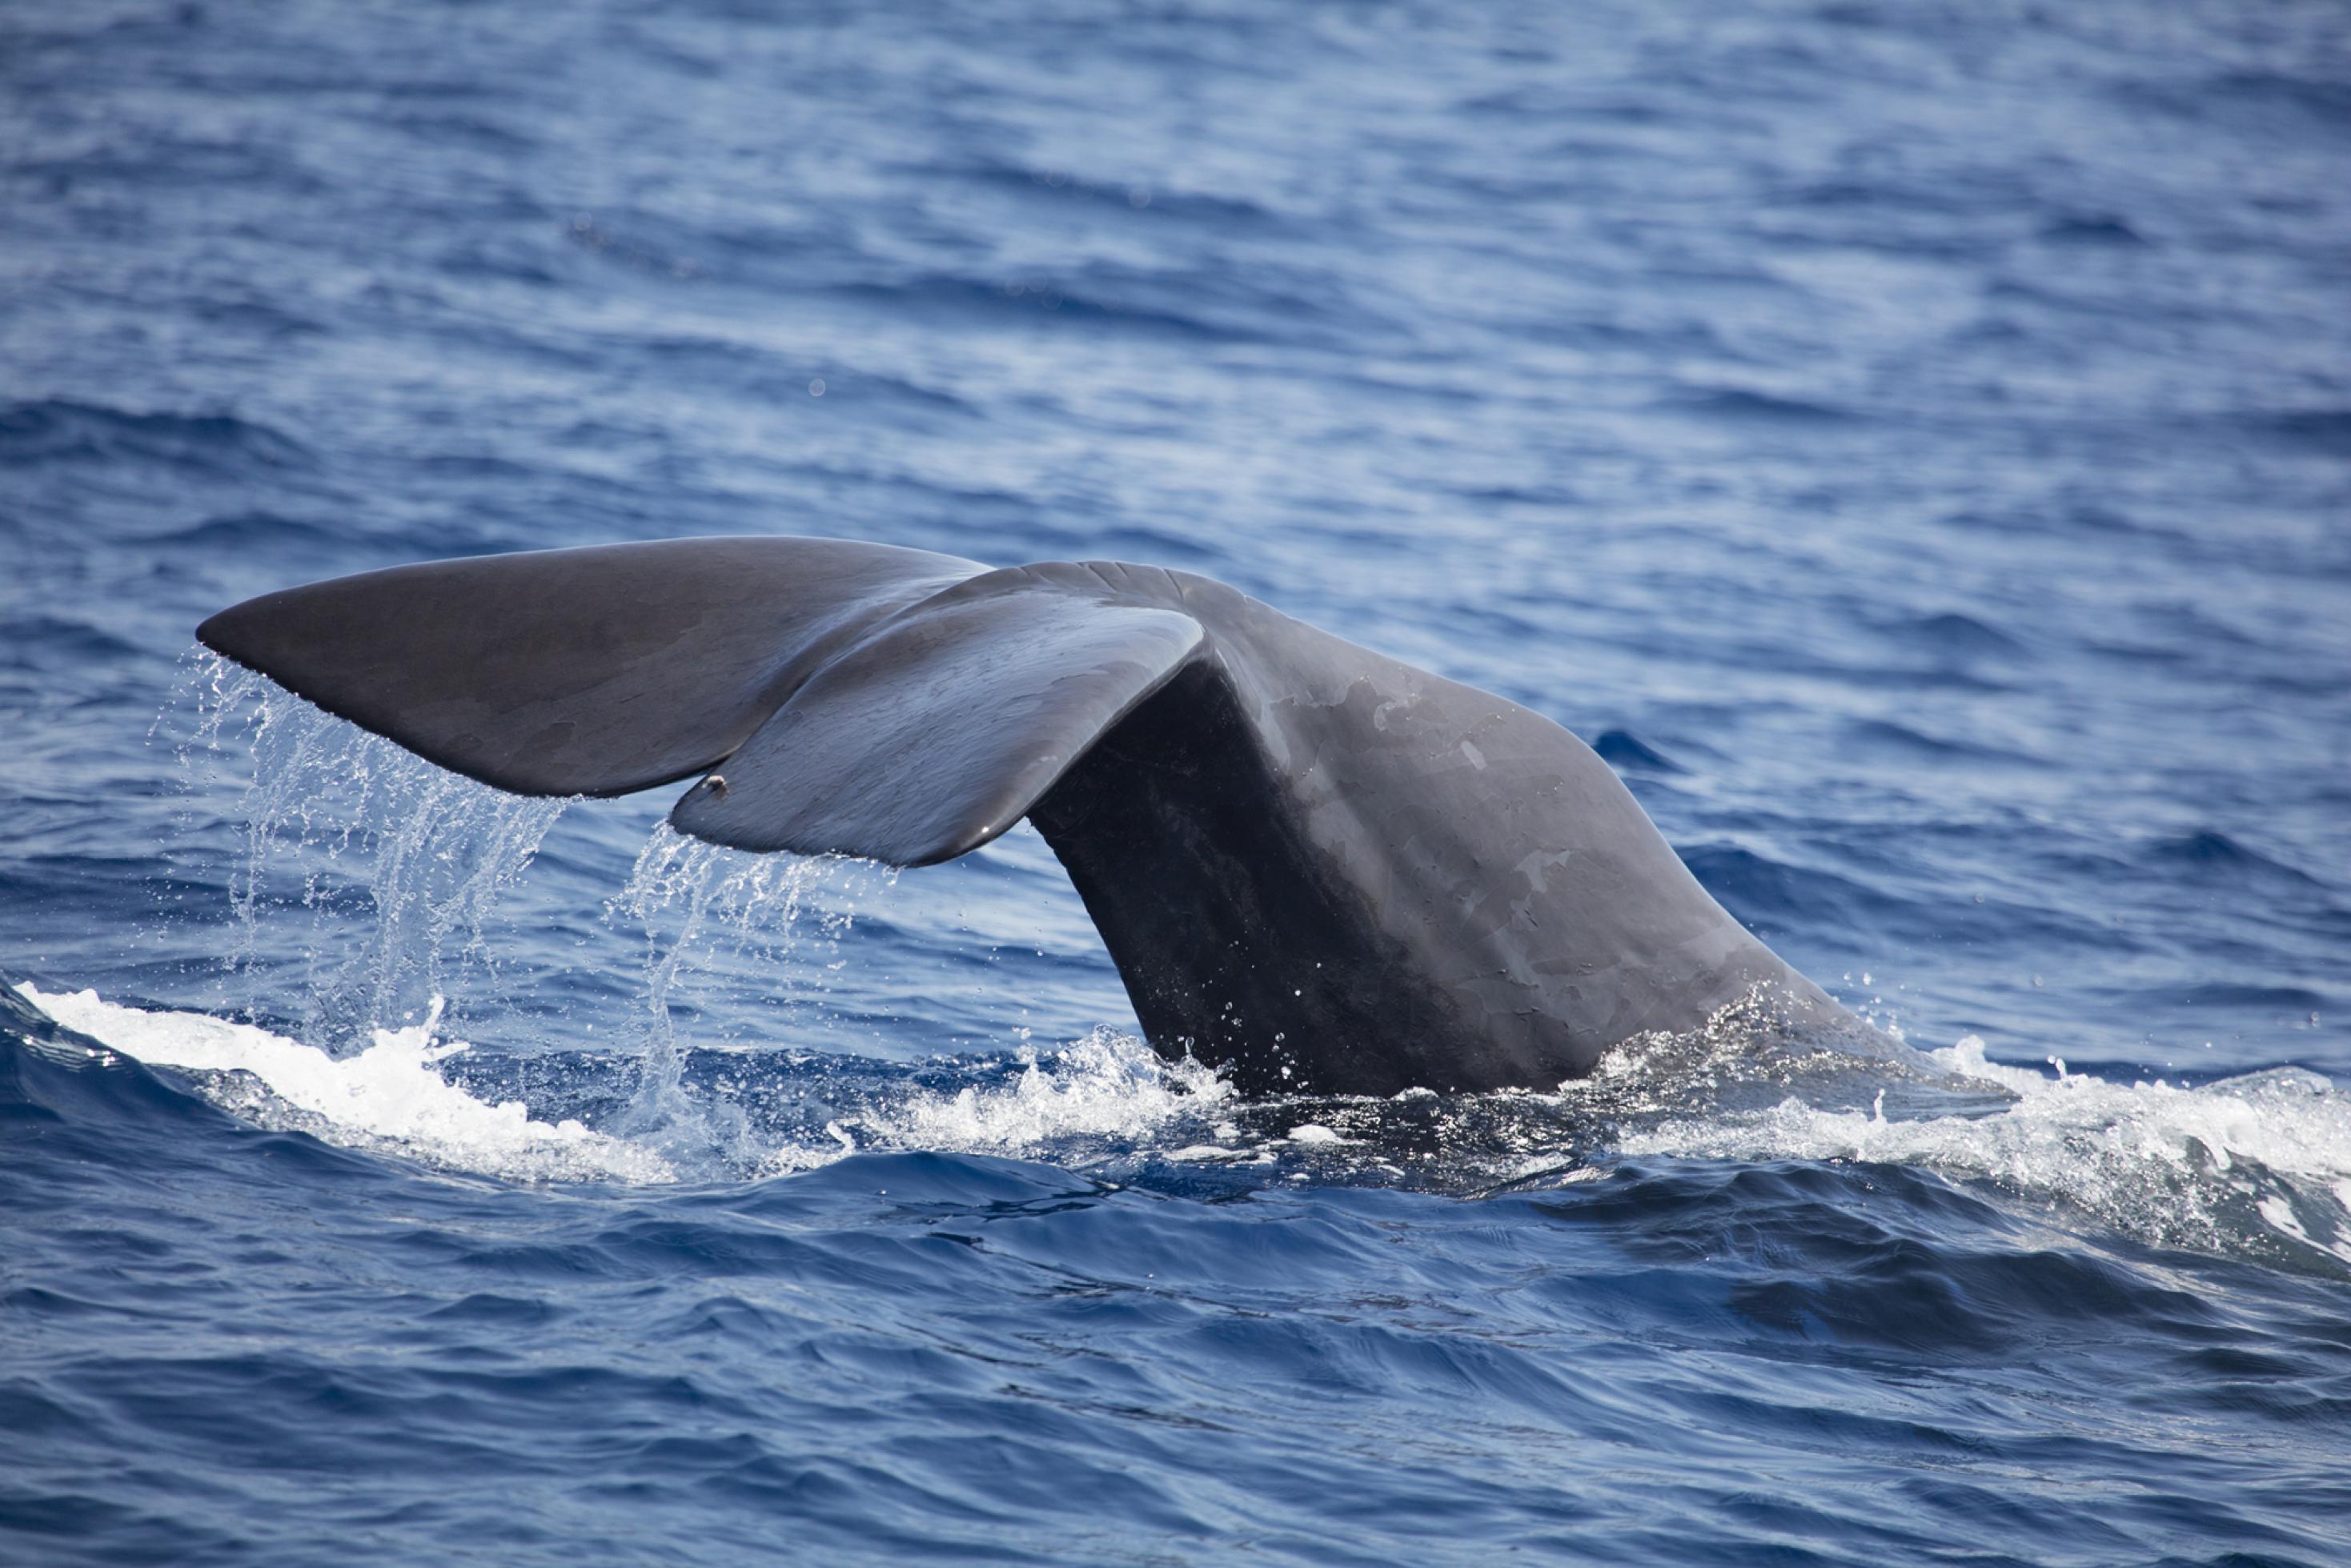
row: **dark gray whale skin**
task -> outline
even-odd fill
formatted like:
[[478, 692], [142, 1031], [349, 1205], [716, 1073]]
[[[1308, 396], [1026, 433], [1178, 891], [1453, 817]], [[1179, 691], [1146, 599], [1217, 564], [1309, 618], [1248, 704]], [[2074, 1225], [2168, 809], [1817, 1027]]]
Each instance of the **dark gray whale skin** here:
[[1155, 1048], [1227, 1066], [1242, 1090], [1381, 1094], [1548, 1086], [1589, 1071], [1607, 1048], [1649, 1031], [1688, 1031], [1729, 1004], [1762, 995], [1788, 1022], [1845, 1022], [1848, 1015], [1739, 925], [1700, 887], [1608, 765], [1562, 727], [1514, 703], [1348, 643], [1204, 577], [1124, 563], [1045, 563], [995, 571], [953, 557], [840, 540], [755, 538], [676, 540], [423, 563], [267, 594], [214, 615], [198, 632], [206, 645], [442, 765], [519, 793], [611, 795], [704, 773], [671, 813], [680, 831], [739, 848], [856, 854], [913, 866], [967, 853], [1028, 816], [1071, 873]]

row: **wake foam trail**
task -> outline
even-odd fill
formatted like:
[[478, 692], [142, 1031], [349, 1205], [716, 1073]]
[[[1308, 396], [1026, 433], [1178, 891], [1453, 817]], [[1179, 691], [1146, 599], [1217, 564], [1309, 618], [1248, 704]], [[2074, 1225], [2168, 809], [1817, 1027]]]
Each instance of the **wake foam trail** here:
[[2351, 1262], [2351, 1099], [2317, 1073], [2285, 1067], [2191, 1087], [2159, 1081], [2122, 1084], [2056, 1066], [2056, 1076], [1989, 1061], [1982, 1040], [1970, 1035], [1929, 1059], [1953, 1077], [1997, 1084], [2017, 1097], [2011, 1105], [1991, 1113], [1887, 1119], [1881, 1110], [1823, 1108], [1792, 1097], [1762, 1109], [1670, 1119], [1617, 1140], [1620, 1154], [1737, 1159], [1850, 1160], [1915, 1166], [2071, 1205], [2125, 1232], [2160, 1244], [2215, 1248], [2261, 1239], [2262, 1231]]
[[104, 1002], [93, 992], [46, 994], [27, 981], [16, 990], [59, 1022], [145, 1064], [170, 1067], [199, 1075], [198, 1087], [217, 1104], [263, 1126], [304, 1132], [333, 1145], [406, 1156], [446, 1168], [522, 1180], [615, 1179], [638, 1183], [672, 1181], [675, 1173], [659, 1155], [568, 1120], [553, 1124], [533, 1120], [518, 1100], [487, 1104], [445, 1081], [433, 1064], [470, 1049], [463, 1042], [434, 1043], [440, 1007], [409, 1029], [373, 1030], [373, 1043], [358, 1054], [342, 1059], [259, 1028], [195, 1013], [142, 1009]]

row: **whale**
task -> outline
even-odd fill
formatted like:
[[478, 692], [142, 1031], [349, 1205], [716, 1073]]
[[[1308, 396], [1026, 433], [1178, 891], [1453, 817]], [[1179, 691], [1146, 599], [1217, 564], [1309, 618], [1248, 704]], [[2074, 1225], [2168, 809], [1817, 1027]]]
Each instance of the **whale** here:
[[854, 540], [759, 536], [653, 540], [413, 563], [265, 593], [204, 621], [200, 642], [329, 712], [492, 788], [532, 796], [610, 797], [693, 779], [669, 814], [679, 831], [737, 850], [854, 856], [914, 868], [967, 855], [1027, 819], [1069, 873], [1155, 1051], [1218, 1066], [1243, 1092], [1384, 1095], [1556, 1087], [1627, 1040], [1687, 1032], [1759, 998], [1790, 1028], [1853, 1021], [1708, 894], [1609, 765], [1565, 727], [1523, 706], [1353, 644], [1203, 575], [1115, 561], [1050, 561], [1000, 569], [944, 554]]

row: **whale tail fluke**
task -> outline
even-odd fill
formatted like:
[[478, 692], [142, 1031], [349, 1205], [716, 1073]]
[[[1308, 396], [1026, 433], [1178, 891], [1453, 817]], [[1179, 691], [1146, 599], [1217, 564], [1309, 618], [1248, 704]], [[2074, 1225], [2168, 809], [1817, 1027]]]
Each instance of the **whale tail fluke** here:
[[469, 559], [390, 569], [263, 595], [212, 616], [198, 631], [204, 643], [326, 709], [455, 770], [511, 792], [614, 796], [718, 768], [682, 800], [672, 816], [681, 831], [740, 848], [860, 854], [900, 864], [925, 864], [966, 852], [1006, 830], [1097, 740], [1194, 655], [1205, 634], [1181, 612], [1118, 601], [1098, 576], [1069, 565], [990, 570], [958, 558], [852, 541], [744, 537], [674, 540]]
[[1846, 1016], [1724, 912], [1685, 866], [1606, 762], [1542, 715], [1319, 632], [1210, 580], [1150, 567], [1058, 561], [994, 570], [952, 557], [831, 539], [684, 539], [429, 563], [269, 593], [206, 621], [204, 643], [331, 711], [453, 769], [516, 792], [611, 795], [704, 774], [670, 812], [682, 831], [745, 850], [846, 853], [915, 866], [965, 854], [1028, 816], [1071, 875], [1155, 1045], [1228, 1064], [1248, 1092], [1375, 1094], [1549, 1085], [1590, 1071], [1601, 1050], [1638, 1034], [1693, 1030], [1761, 986], [1818, 1022]]

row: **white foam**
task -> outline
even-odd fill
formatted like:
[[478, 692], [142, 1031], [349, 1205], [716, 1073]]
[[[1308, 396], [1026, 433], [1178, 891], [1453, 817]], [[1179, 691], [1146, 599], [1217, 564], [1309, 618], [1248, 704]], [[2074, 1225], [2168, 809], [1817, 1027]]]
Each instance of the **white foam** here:
[[262, 1124], [293, 1125], [331, 1143], [397, 1153], [454, 1169], [519, 1179], [597, 1179], [654, 1182], [674, 1179], [670, 1166], [651, 1151], [592, 1132], [577, 1121], [533, 1121], [521, 1102], [484, 1103], [445, 1081], [432, 1064], [469, 1049], [464, 1042], [434, 1042], [439, 1002], [423, 1021], [406, 1029], [373, 1031], [373, 1045], [345, 1059], [258, 1028], [191, 1012], [144, 1009], [106, 1003], [93, 990], [50, 995], [26, 982], [17, 990], [57, 1021], [141, 1062], [225, 1077], [206, 1088], [212, 1097]]
[[[2120, 1083], [2063, 1068], [2053, 1075], [1988, 1061], [1982, 1040], [1971, 1036], [1928, 1059], [1953, 1077], [2001, 1085], [2017, 1099], [1996, 1113], [1887, 1119], [1882, 1109], [1824, 1109], [1792, 1096], [1762, 1110], [1736, 1112], [1698, 1103], [1653, 1122], [1644, 1113], [1613, 1142], [1622, 1155], [1876, 1162], [1919, 1166], [2068, 1204], [2132, 1234], [2172, 1244], [2211, 1245], [2262, 1232], [2351, 1261], [2351, 1097], [2314, 1072], [2282, 1068], [2192, 1088], [2166, 1082]], [[470, 1048], [434, 1038], [440, 1009], [409, 1028], [375, 1030], [369, 1049], [344, 1059], [267, 1030], [197, 1013], [115, 1006], [90, 992], [47, 993], [26, 982], [17, 990], [60, 1022], [138, 1061], [196, 1072], [201, 1092], [249, 1120], [463, 1171], [515, 1179], [674, 1181], [677, 1170], [655, 1150], [565, 1122], [535, 1121], [521, 1102], [485, 1103], [443, 1078], [435, 1064]], [[768, 1174], [810, 1169], [870, 1148], [1071, 1158], [1071, 1140], [1100, 1139], [1125, 1146], [1184, 1139], [1166, 1157], [1185, 1162], [1268, 1158], [1265, 1150], [1236, 1145], [1232, 1085], [1196, 1061], [1167, 1062], [1139, 1040], [1104, 1028], [1059, 1051], [1029, 1054], [1009, 1082], [950, 1091], [900, 1089], [882, 1103], [827, 1124], [821, 1137], [746, 1155]], [[1350, 1141], [1321, 1122], [1296, 1124], [1280, 1142], [1311, 1147]]]
[[[2231, 1228], [2221, 1209], [2246, 1210], [2292, 1239], [2351, 1260], [2351, 1099], [2323, 1077], [2296, 1068], [2273, 1070], [2191, 1088], [2161, 1081], [2125, 1084], [2056, 1067], [2056, 1076], [1989, 1061], [1982, 1040], [1970, 1035], [1930, 1059], [1953, 1075], [1997, 1083], [2019, 1097], [2011, 1107], [1991, 1114], [1886, 1120], [1881, 1111], [1826, 1110], [1791, 1098], [1761, 1112], [1676, 1118], [1621, 1139], [1622, 1153], [1740, 1159], [1854, 1160], [1919, 1166], [2072, 1203], [2129, 1232], [2162, 1241], [2205, 1245], [2220, 1240]], [[2307, 1221], [2328, 1207], [2327, 1234], [2314, 1235]], [[2302, 1200], [2301, 1213], [2270, 1178], [2283, 1178]]]
[[1018, 1155], [1075, 1138], [1096, 1137], [1139, 1143], [1180, 1120], [1207, 1115], [1234, 1098], [1231, 1085], [1197, 1061], [1168, 1062], [1138, 1038], [1099, 1028], [1048, 1058], [1026, 1052], [1020, 1077], [1005, 1086], [945, 1092], [921, 1091], [826, 1130], [835, 1141], [820, 1146], [789, 1145], [773, 1152], [765, 1164], [770, 1174], [825, 1165], [857, 1148], [908, 1148], [956, 1153]]

